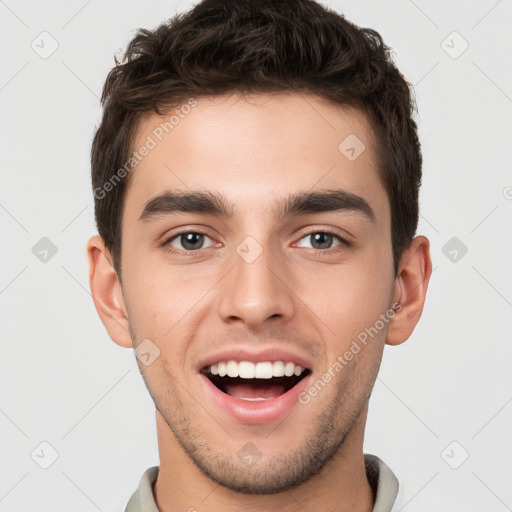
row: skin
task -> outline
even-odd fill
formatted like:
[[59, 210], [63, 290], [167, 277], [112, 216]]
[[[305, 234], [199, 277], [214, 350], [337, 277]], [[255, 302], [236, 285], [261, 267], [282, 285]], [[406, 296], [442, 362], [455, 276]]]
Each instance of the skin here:
[[[198, 98], [198, 105], [135, 167], [127, 189], [122, 224], [122, 287], [112, 264], [111, 255], [99, 236], [93, 236], [87, 244], [91, 291], [100, 317], [114, 343], [130, 349], [149, 338], [161, 352], [151, 365], [138, 364], [155, 405], [161, 470], [153, 490], [158, 508], [164, 512], [188, 510], [231, 511], [289, 511], [310, 510], [368, 512], [373, 509], [373, 497], [364, 469], [363, 442], [369, 397], [379, 368], [385, 344], [397, 345], [409, 339], [421, 315], [432, 267], [427, 238], [417, 235], [404, 253], [396, 276], [393, 270], [390, 205], [376, 166], [374, 135], [363, 112], [328, 103], [307, 93]], [[402, 307], [377, 335], [307, 404], [298, 404], [285, 419], [265, 425], [244, 425], [222, 413], [202, 391], [196, 369], [199, 359], [220, 349], [240, 344], [256, 347], [277, 346], [303, 354], [312, 362], [313, 381], [322, 376], [365, 328], [369, 327], [397, 301]], [[340, 188], [366, 199], [376, 215], [374, 223], [355, 210], [298, 215], [276, 221], [270, 213], [276, 202], [294, 193]], [[220, 193], [234, 205], [234, 216], [228, 220], [208, 214], [184, 213], [162, 215], [144, 223], [138, 220], [147, 201], [166, 190], [179, 191], [203, 190]], [[184, 252], [183, 238], [164, 243], [177, 233], [203, 232], [207, 235], [194, 256], [172, 255], [168, 246]], [[355, 161], [349, 161], [337, 148], [349, 134], [356, 134], [367, 148]], [[248, 235], [256, 239], [264, 252], [249, 265], [235, 250]], [[133, 148], [139, 148], [163, 119], [153, 114], [140, 123]], [[352, 243], [348, 248], [335, 238], [324, 249], [308, 235], [325, 232], [326, 227]], [[262, 455], [257, 464], [247, 465], [236, 455], [250, 441]]]

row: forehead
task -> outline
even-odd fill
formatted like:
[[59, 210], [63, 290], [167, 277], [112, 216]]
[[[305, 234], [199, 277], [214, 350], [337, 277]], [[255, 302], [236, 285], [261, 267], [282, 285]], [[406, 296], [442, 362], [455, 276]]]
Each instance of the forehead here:
[[377, 169], [374, 134], [365, 115], [359, 110], [332, 104], [311, 94], [275, 94], [233, 95], [197, 98], [184, 103], [163, 116], [153, 114], [140, 121], [132, 149], [144, 154], [131, 172], [125, 199], [125, 213], [133, 219], [140, 214], [148, 201], [166, 190], [186, 191], [211, 190], [229, 199], [238, 214], [247, 209], [268, 212], [271, 205], [294, 193], [327, 189], [342, 189], [366, 199], [381, 220], [389, 216], [388, 200]]

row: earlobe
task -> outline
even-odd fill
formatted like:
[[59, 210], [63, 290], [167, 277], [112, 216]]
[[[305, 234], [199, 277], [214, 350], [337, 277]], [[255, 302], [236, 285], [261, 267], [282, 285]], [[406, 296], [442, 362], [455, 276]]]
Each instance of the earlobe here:
[[109, 251], [106, 247], [101, 236], [95, 235], [87, 242], [87, 253], [89, 268], [89, 283], [95, 307], [111, 339], [117, 344], [123, 347], [132, 348], [132, 340], [130, 335], [127, 310], [118, 276], [112, 264], [112, 259]]
[[408, 249], [403, 254], [394, 285], [393, 304], [400, 304], [388, 326], [386, 338], [386, 343], [390, 345], [399, 345], [410, 337], [421, 316], [426, 296], [428, 285], [432, 271], [432, 265], [430, 255], [430, 245], [428, 239], [423, 236], [418, 236], [413, 239]]

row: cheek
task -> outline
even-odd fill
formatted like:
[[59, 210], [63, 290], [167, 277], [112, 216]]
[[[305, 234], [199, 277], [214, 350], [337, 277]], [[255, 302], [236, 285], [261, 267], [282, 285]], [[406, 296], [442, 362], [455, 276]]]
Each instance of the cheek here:
[[125, 287], [127, 295], [133, 305], [134, 319], [138, 324], [158, 333], [159, 338], [168, 332], [178, 320], [186, 314], [197, 300], [198, 291], [197, 286], [198, 282], [191, 277], [193, 273], [188, 271], [182, 266], [166, 267], [158, 262], [152, 263], [150, 259], [144, 256], [134, 253], [129, 264], [127, 261]]
[[189, 340], [193, 339], [196, 330], [201, 321], [199, 316], [206, 303], [205, 297], [216, 281], [214, 275], [203, 275], [181, 266], [164, 266], [160, 263], [151, 266], [142, 257], [138, 259], [134, 256], [126, 271], [125, 291], [128, 307], [130, 323], [138, 338], [137, 343], [148, 337], [160, 350], [160, 361], [161, 369], [172, 374], [184, 365], [184, 355]]
[[318, 273], [302, 286], [304, 301], [326, 327], [326, 333], [338, 351], [348, 344], [365, 329], [373, 326], [381, 314], [386, 312], [389, 306], [389, 298], [391, 291], [392, 277], [389, 271], [377, 261], [373, 262], [366, 258], [362, 258], [359, 264], [333, 267], [320, 275]]

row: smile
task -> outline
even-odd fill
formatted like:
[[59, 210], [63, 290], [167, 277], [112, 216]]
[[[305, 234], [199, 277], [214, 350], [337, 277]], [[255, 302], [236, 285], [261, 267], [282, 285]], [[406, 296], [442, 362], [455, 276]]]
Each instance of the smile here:
[[228, 413], [239, 422], [253, 424], [260, 424], [272, 422], [290, 412], [292, 408], [298, 404], [298, 396], [307, 386], [305, 381], [310, 379], [311, 370], [292, 362], [282, 361], [262, 361], [258, 362], [226, 360], [202, 368], [200, 372], [201, 382], [207, 394], [213, 399], [214, 403]]

